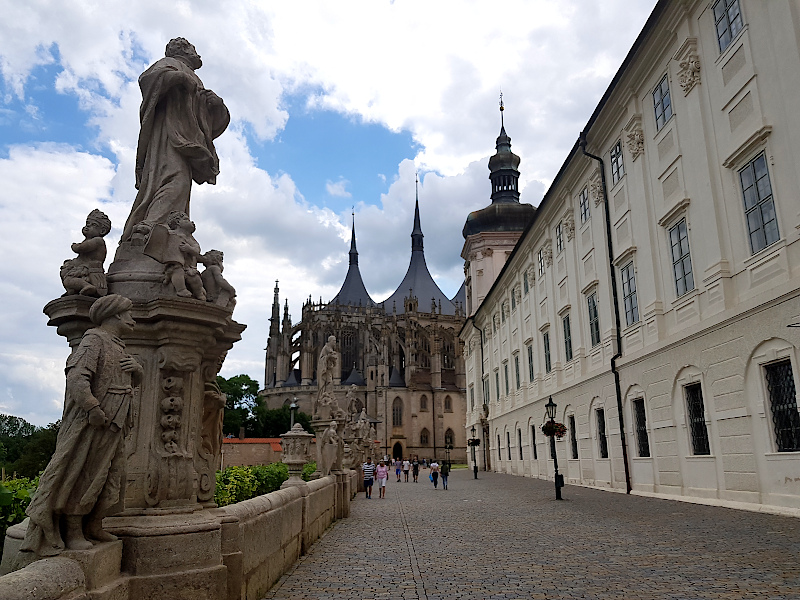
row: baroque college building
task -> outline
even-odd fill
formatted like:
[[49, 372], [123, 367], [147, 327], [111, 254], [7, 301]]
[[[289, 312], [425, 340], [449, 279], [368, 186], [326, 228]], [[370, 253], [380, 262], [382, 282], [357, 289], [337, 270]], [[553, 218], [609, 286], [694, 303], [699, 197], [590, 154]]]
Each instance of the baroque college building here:
[[383, 302], [375, 303], [366, 290], [359, 269], [355, 230], [353, 225], [348, 272], [338, 294], [328, 303], [307, 301], [303, 306], [301, 322], [292, 324], [286, 303], [281, 321], [279, 291], [276, 284], [266, 358], [265, 389], [260, 392], [269, 408], [276, 408], [296, 401], [303, 412], [312, 414], [312, 401], [317, 395], [317, 362], [322, 348], [331, 334], [336, 338], [339, 367], [334, 382], [340, 407], [346, 410], [345, 393], [354, 391], [359, 410], [364, 407], [375, 425], [378, 439], [375, 456], [445, 458], [449, 452], [451, 460], [464, 462], [466, 457], [464, 360], [458, 333], [464, 323], [463, 288], [451, 300], [442, 292], [431, 276], [425, 261], [419, 205], [417, 198], [412, 234], [411, 258], [407, 273], [395, 292]]
[[[474, 428], [481, 441], [476, 458], [479, 467], [512, 474], [553, 479], [549, 440], [540, 432], [550, 396], [568, 433], [556, 443], [560, 469], [569, 483], [713, 503], [794, 512], [800, 510], [800, 417], [796, 400], [800, 331], [800, 285], [800, 126], [796, 100], [800, 95], [800, 5], [794, 0], [660, 0], [533, 215], [524, 216], [514, 198], [495, 198], [498, 184], [509, 197], [517, 188], [519, 158], [507, 156], [503, 181], [493, 183], [493, 206], [471, 214], [464, 228], [467, 319], [459, 334], [465, 345], [468, 438]], [[515, 231], [504, 217], [511, 206], [526, 224]]]

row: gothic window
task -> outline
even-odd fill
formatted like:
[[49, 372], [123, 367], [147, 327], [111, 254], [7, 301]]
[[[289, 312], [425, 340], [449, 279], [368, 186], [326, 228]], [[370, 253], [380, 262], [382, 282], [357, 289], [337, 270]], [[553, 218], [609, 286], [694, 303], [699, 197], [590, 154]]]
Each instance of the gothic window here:
[[562, 319], [563, 329], [564, 333], [565, 355], [565, 361], [571, 361], [573, 357], [573, 352], [571, 336], [571, 332], [570, 315], [566, 314]]
[[445, 397], [444, 402], [444, 412], [453, 412], [452, 405], [452, 400], [450, 396], [449, 395]]
[[357, 365], [358, 358], [357, 347], [357, 332], [352, 329], [346, 329], [342, 331], [341, 342], [342, 362], [341, 366], [342, 374], [344, 380]]
[[403, 404], [402, 400], [398, 397], [396, 397], [393, 403], [392, 409], [392, 413], [393, 427], [402, 427], [403, 423]]
[[454, 446], [454, 434], [453, 430], [448, 428], [445, 433], [445, 438], [444, 436], [446, 446]]
[[453, 339], [448, 336], [445, 336], [442, 343], [442, 369], [451, 369], [455, 368], [455, 355]]
[[599, 345], [600, 341], [599, 314], [597, 304], [597, 294], [594, 292], [587, 297], [587, 303], [589, 322], [591, 342], [592, 347]]
[[545, 369], [546, 373], [550, 373], [552, 366], [551, 362], [550, 345], [550, 340], [549, 331], [545, 331], [542, 335], [543, 335], [543, 342], [545, 362]]
[[420, 435], [420, 446], [428, 446], [429, 444], [429, 431], [425, 428], [421, 430]]
[[536, 442], [536, 429], [535, 425], [531, 425], [531, 445], [533, 457], [533, 460], [538, 460]]
[[645, 410], [643, 398], [639, 398], [632, 401], [633, 406], [638, 453], [638, 457], [650, 457], [649, 440], [647, 431]]
[[427, 397], [423, 394], [420, 398], [420, 411], [426, 411], [428, 410], [427, 401]]
[[622, 150], [621, 139], [611, 148], [610, 157], [612, 181], [612, 185], [616, 184], [621, 179], [624, 174], [624, 168]]
[[718, 0], [713, 6], [713, 13], [715, 21], [715, 26], [720, 52], [724, 51], [743, 28], [743, 22], [739, 5], [739, 0]]
[[771, 412], [777, 448], [779, 452], [800, 451], [800, 414], [796, 398], [796, 392], [791, 364], [789, 360], [785, 360], [764, 366], [770, 401]]
[[568, 419], [570, 435], [570, 441], [571, 455], [572, 459], [578, 459], [578, 448], [575, 415], [569, 415]]
[[606, 426], [604, 413], [604, 409], [597, 409], [596, 411], [598, 440], [599, 444], [600, 458], [607, 459], [608, 457], [608, 446], [606, 432]]
[[639, 321], [638, 308], [634, 268], [633, 262], [631, 261], [621, 269], [621, 274], [626, 321], [628, 326]]
[[739, 173], [743, 196], [749, 238], [752, 255], [780, 239], [768, 169], [764, 153], [763, 152], [744, 167]]
[[660, 130], [664, 125], [672, 117], [672, 109], [670, 95], [669, 84], [667, 74], [662, 79], [659, 84], [653, 92], [653, 96], [656, 124], [656, 129]]
[[687, 406], [688, 419], [690, 427], [693, 455], [710, 455], [710, 450], [708, 434], [705, 418], [704, 405], [701, 386], [699, 383], [686, 386], [685, 391]]
[[579, 200], [580, 218], [582, 224], [586, 222], [590, 217], [590, 210], [588, 194], [588, 188], [586, 187], [579, 193]]
[[521, 429], [517, 429], [518, 439], [518, 456], [520, 461], [524, 460], [523, 459], [522, 440], [521, 433]]
[[679, 297], [694, 289], [694, 285], [686, 222], [685, 218], [681, 220], [669, 230], [673, 268], [676, 287], [676, 294]]

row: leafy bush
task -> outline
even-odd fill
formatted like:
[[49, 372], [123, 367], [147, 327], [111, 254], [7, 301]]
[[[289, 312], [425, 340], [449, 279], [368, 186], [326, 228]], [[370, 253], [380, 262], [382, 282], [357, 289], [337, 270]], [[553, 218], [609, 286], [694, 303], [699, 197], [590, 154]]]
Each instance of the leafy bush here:
[[[232, 466], [216, 473], [216, 481], [215, 502], [220, 506], [224, 506], [242, 501], [278, 490], [283, 482], [289, 477], [287, 464], [281, 463], [273, 463], [268, 465], [246, 466], [239, 467]], [[316, 463], [312, 462], [304, 465], [302, 477], [305, 481], [309, 480], [311, 475], [316, 469]]]
[[8, 479], [0, 484], [0, 558], [2, 554], [2, 547], [6, 531], [9, 526], [22, 522], [26, 516], [25, 511], [30, 502], [32, 497], [38, 486], [39, 480], [38, 476], [33, 480], [26, 478]]

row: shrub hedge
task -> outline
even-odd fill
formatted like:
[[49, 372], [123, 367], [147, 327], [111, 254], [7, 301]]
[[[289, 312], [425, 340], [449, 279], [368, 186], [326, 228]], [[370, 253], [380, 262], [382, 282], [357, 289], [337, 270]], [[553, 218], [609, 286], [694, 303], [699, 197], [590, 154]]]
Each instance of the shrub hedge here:
[[[278, 490], [283, 482], [289, 478], [288, 467], [283, 463], [273, 463], [269, 465], [243, 466], [232, 466], [216, 473], [216, 482], [215, 501], [220, 507], [242, 501]], [[311, 475], [316, 469], [316, 463], [311, 462], [304, 465], [302, 477], [305, 481], [309, 480]]]

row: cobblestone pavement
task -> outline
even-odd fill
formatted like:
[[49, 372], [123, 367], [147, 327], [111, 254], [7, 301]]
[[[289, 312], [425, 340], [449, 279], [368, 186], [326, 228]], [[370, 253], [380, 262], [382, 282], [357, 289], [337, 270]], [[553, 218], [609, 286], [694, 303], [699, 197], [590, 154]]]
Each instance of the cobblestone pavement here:
[[401, 599], [406, 600], [559, 599], [800, 599], [800, 519], [640, 497], [570, 486], [563, 488], [564, 502], [555, 501], [552, 482], [484, 472], [474, 481], [471, 472], [459, 470], [452, 472], [448, 491], [434, 490], [423, 470], [418, 484], [389, 482], [385, 499], [357, 497], [351, 505], [351, 517], [335, 524], [267, 595], [268, 599]]

